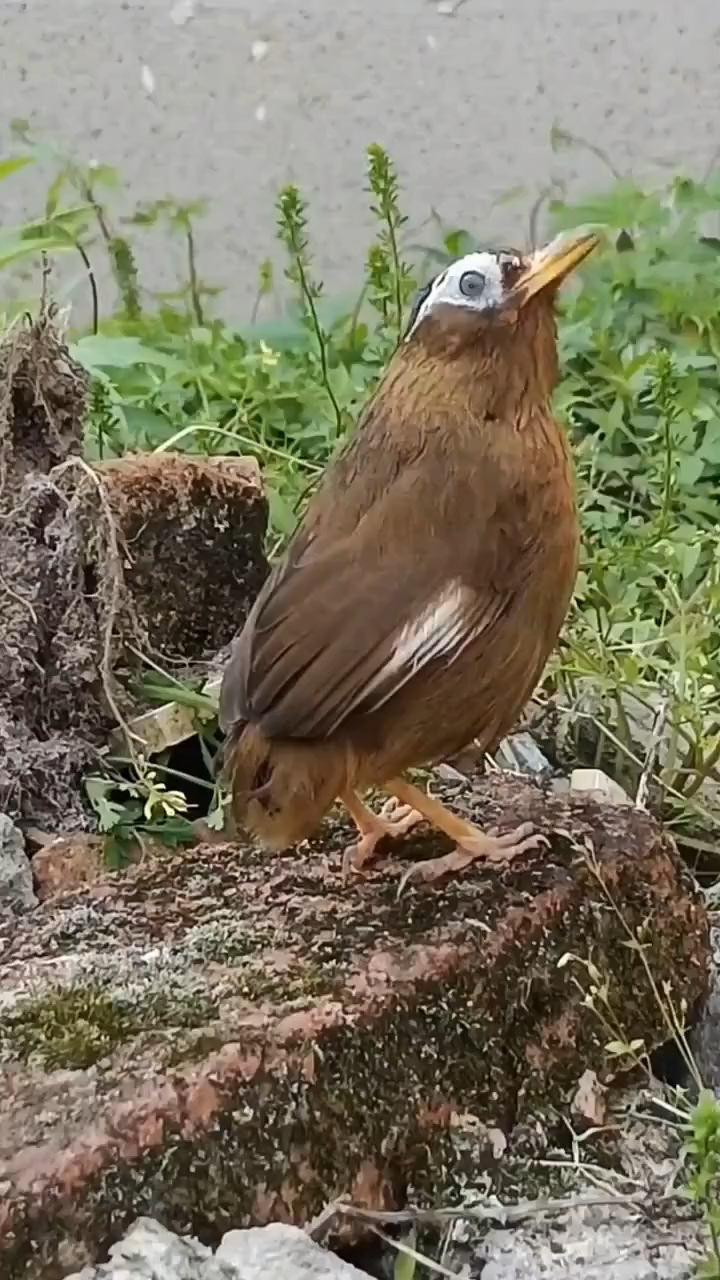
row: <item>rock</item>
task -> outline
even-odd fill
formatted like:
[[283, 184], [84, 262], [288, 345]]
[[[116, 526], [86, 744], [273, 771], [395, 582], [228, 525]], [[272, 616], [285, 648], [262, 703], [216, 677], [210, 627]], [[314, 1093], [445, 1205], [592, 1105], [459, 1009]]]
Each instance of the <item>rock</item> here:
[[25, 848], [24, 836], [7, 815], [0, 813], [0, 912], [5, 908], [29, 907], [36, 904], [31, 867]]
[[538, 776], [548, 775], [552, 773], [551, 765], [539, 748], [529, 733], [519, 731], [509, 735], [501, 741], [495, 753], [495, 759], [499, 767]]
[[62, 891], [76, 889], [97, 880], [103, 870], [103, 837], [81, 832], [71, 836], [59, 837], [47, 843], [32, 856], [32, 870], [39, 900], [44, 900]]
[[92, 829], [96, 822], [81, 782], [114, 728], [138, 712], [135, 690], [145, 654], [195, 663], [227, 644], [241, 625], [267, 570], [263, 548], [267, 507], [255, 461], [246, 459], [199, 459], [164, 454], [132, 457], [91, 467], [81, 455], [89, 378], [60, 340], [49, 311], [29, 326], [16, 325], [0, 347], [0, 449], [2, 552], [0, 571], [0, 801], [10, 817], [58, 834]]
[[231, 1273], [213, 1259], [212, 1251], [193, 1238], [181, 1238], [151, 1218], [139, 1218], [124, 1238], [110, 1247], [108, 1262], [86, 1267], [80, 1272], [68, 1276], [66, 1280], [233, 1280]]
[[194, 1239], [180, 1238], [152, 1219], [140, 1218], [122, 1241], [110, 1248], [110, 1262], [85, 1269], [66, 1280], [367, 1280], [366, 1274], [319, 1247], [302, 1231], [286, 1224], [273, 1224], [265, 1227], [230, 1231], [224, 1236], [214, 1257], [211, 1251]]
[[55, 327], [53, 308], [43, 310], [34, 322], [26, 326], [14, 325], [0, 345], [0, 381], [12, 394], [0, 402], [0, 453], [4, 466], [4, 481], [0, 496], [0, 507], [12, 508], [12, 500], [27, 478], [45, 475], [74, 455], [80, 455], [83, 447], [83, 420], [77, 409], [83, 409], [88, 386], [88, 375], [70, 356]]
[[602, 802], [625, 805], [632, 805], [633, 801], [624, 789], [601, 769], [595, 768], [577, 768], [572, 771], [569, 784], [570, 790], [578, 793], [583, 792]]
[[[31, 326], [16, 325], [0, 345], [0, 382], [5, 390], [0, 400], [0, 522], [2, 526], [2, 564], [0, 568], [0, 792], [5, 810], [12, 819], [25, 818], [51, 830], [67, 819], [68, 825], [82, 828], [89, 820], [81, 794], [80, 775], [93, 756], [88, 743], [97, 724], [97, 668], [93, 689], [87, 641], [89, 606], [82, 589], [82, 568], [65, 516], [67, 502], [49, 473], [57, 475], [81, 454], [88, 375], [71, 360], [56, 332], [49, 312], [44, 312]], [[72, 699], [67, 698], [66, 677], [74, 673]]]
[[276, 1223], [265, 1227], [230, 1231], [223, 1238], [216, 1255], [217, 1259], [233, 1269], [232, 1273], [240, 1280], [367, 1280], [366, 1275], [350, 1264], [341, 1260], [318, 1246], [300, 1229], [286, 1224]]
[[[706, 909], [669, 836], [646, 813], [575, 797], [562, 802], [545, 786], [496, 773], [477, 790], [446, 792], [455, 808], [503, 830], [529, 819], [547, 833], [552, 845], [503, 867], [476, 867], [444, 885], [408, 886], [398, 902], [397, 885], [409, 858], [444, 849], [434, 835], [410, 837], [366, 877], [342, 880], [341, 852], [351, 833], [337, 820], [328, 820], [320, 837], [291, 852], [272, 856], [241, 845], [205, 846], [175, 851], [38, 906], [29, 918], [0, 929], [0, 1061], [5, 1066], [0, 1089], [0, 1272], [6, 1280], [49, 1280], [99, 1257], [139, 1215], [152, 1215], [176, 1231], [215, 1241], [225, 1229], [285, 1220], [301, 1226], [340, 1194], [372, 1209], [401, 1206], [410, 1184], [421, 1201], [453, 1202], [479, 1170], [453, 1138], [457, 1117], [469, 1111], [491, 1129], [507, 1132], [534, 1106], [568, 1108], [585, 1070], [609, 1084], [606, 1027], [585, 1000], [591, 984], [587, 960], [599, 971], [624, 1036], [651, 1050], [667, 1036], [641, 957], [628, 943], [640, 933], [656, 987], [691, 1011], [707, 990], [709, 945]], [[486, 1170], [492, 1170], [498, 1145], [487, 1143]]]
[[256, 459], [245, 457], [200, 458], [166, 453], [141, 454], [98, 464], [96, 470], [102, 481], [126, 551], [123, 576], [141, 628], [155, 651], [192, 662], [208, 658], [232, 640], [268, 573], [264, 550], [268, 507]]
[[619, 1203], [611, 1208], [576, 1209], [558, 1220], [529, 1223], [516, 1230], [492, 1230], [476, 1252], [476, 1260], [482, 1267], [482, 1280], [605, 1280], [688, 1280], [696, 1274], [695, 1267], [702, 1254], [698, 1224], [653, 1222], [629, 1213]]

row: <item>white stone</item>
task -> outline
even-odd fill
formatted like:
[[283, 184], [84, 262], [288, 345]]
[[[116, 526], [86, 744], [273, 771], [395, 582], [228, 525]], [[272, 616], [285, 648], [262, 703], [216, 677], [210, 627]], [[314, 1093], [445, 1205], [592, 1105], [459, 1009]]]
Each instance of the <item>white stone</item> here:
[[596, 1210], [576, 1210], [561, 1222], [530, 1224], [516, 1230], [492, 1230], [485, 1239], [478, 1256], [485, 1262], [481, 1280], [634, 1280], [692, 1280], [698, 1258], [697, 1227], [693, 1224], [644, 1224], [632, 1217], [619, 1204], [616, 1210], [605, 1210], [601, 1221]]
[[272, 1224], [266, 1227], [231, 1231], [224, 1236], [216, 1254], [192, 1238], [177, 1236], [151, 1218], [139, 1218], [124, 1239], [111, 1248], [109, 1262], [87, 1267], [66, 1280], [368, 1280], [366, 1275], [318, 1246], [300, 1229], [282, 1224]]
[[570, 779], [570, 791], [577, 793], [589, 793], [594, 799], [618, 805], [632, 805], [632, 800], [624, 789], [601, 769], [595, 768], [577, 768], [572, 771]]
[[260, 1228], [231, 1231], [225, 1234], [216, 1254], [217, 1260], [231, 1266], [233, 1280], [367, 1280], [366, 1274], [320, 1247], [298, 1228], [280, 1223]]

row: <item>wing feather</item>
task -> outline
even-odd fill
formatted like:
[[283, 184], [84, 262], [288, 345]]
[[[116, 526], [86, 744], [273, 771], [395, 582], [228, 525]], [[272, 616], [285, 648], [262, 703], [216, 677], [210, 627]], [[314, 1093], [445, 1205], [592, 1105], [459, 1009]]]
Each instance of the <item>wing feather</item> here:
[[220, 715], [224, 725], [238, 719], [255, 721], [269, 737], [324, 738], [337, 730], [348, 716], [376, 711], [431, 664], [449, 665], [485, 628], [491, 627], [507, 605], [507, 596], [490, 591], [482, 597], [457, 579], [428, 582], [427, 569], [415, 558], [408, 564], [396, 556], [359, 575], [351, 546], [339, 545], [329, 555], [294, 564], [269, 581], [237, 643], [224, 677]]
[[[466, 466], [458, 462], [451, 487], [438, 490], [432, 474], [444, 473], [445, 458], [440, 456], [435, 467], [386, 467], [387, 488], [380, 494], [376, 488], [352, 529], [348, 529], [347, 510], [356, 479], [350, 474], [344, 503], [336, 475], [328, 491], [319, 493], [284, 556], [271, 573], [235, 646], [223, 680], [220, 715], [224, 728], [237, 721], [256, 722], [267, 736], [314, 739], [333, 734], [350, 716], [371, 715], [427, 670], [449, 666], [482, 633], [491, 644], [499, 623], [522, 589], [529, 563], [518, 544], [516, 527], [511, 538], [493, 475], [478, 476], [473, 453]], [[418, 521], [418, 508], [427, 518]]]

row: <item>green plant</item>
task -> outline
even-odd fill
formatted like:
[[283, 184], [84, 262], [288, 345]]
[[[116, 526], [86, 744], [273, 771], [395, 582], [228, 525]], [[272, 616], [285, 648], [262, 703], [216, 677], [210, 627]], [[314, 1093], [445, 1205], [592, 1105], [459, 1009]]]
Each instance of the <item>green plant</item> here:
[[118, 773], [86, 776], [84, 785], [90, 803], [97, 816], [98, 829], [104, 838], [105, 858], [110, 869], [121, 869], [132, 860], [134, 851], [139, 845], [142, 850], [144, 838], [156, 838], [169, 845], [193, 844], [194, 838], [191, 824], [187, 816], [188, 804], [182, 791], [169, 789], [158, 777], [158, 772], [166, 772], [161, 765], [149, 766], [142, 756], [135, 756], [130, 760], [122, 763], [132, 767], [133, 779], [129, 780]]
[[[584, 550], [576, 596], [560, 650], [549, 670], [541, 696], [562, 705], [574, 758], [603, 765], [633, 792], [646, 771], [653, 727], [663, 721], [651, 764], [651, 800], [688, 838], [714, 845], [720, 782], [720, 661], [718, 641], [720, 484], [720, 243], [705, 224], [720, 213], [720, 177], [715, 173], [702, 182], [681, 177], [651, 191], [617, 175], [606, 194], [574, 205], [542, 192], [532, 216], [545, 201], [552, 229], [589, 221], [604, 229], [608, 248], [591, 259], [562, 301], [560, 319], [561, 377], [556, 406], [574, 441]], [[439, 227], [440, 244], [408, 244], [396, 170], [381, 147], [368, 148], [368, 185], [377, 234], [367, 252], [365, 280], [356, 300], [328, 301], [311, 255], [308, 209], [297, 187], [280, 191], [275, 212], [284, 265], [278, 276], [268, 262], [261, 264], [252, 324], [232, 328], [212, 315], [219, 293], [201, 279], [198, 263], [202, 203], [157, 200], [118, 220], [108, 208], [119, 181], [104, 165], [83, 166], [36, 142], [18, 125], [19, 152], [0, 169], [0, 180], [19, 181], [28, 162], [55, 165], [43, 219], [0, 239], [26, 258], [79, 247], [93, 276], [98, 252], [108, 255], [119, 295], [116, 310], [73, 336], [72, 352], [92, 374], [92, 394], [86, 432], [87, 457], [118, 455], [131, 448], [202, 453], [251, 452], [263, 466], [271, 504], [272, 550], [292, 530], [303, 501], [335, 449], [339, 447], [404, 328], [411, 294], [432, 268], [477, 244], [470, 231]], [[171, 294], [153, 296], [138, 278], [133, 236], [175, 234], [184, 243], [185, 279]], [[282, 280], [290, 296], [278, 312], [277, 291]], [[574, 140], [556, 129], [554, 146], [574, 145]]]
[[697, 1275], [705, 1280], [720, 1280], [720, 1104], [711, 1091], [703, 1090], [689, 1117], [685, 1150], [690, 1172], [687, 1182], [687, 1195], [701, 1208], [710, 1238], [710, 1246], [706, 1256], [698, 1266]]

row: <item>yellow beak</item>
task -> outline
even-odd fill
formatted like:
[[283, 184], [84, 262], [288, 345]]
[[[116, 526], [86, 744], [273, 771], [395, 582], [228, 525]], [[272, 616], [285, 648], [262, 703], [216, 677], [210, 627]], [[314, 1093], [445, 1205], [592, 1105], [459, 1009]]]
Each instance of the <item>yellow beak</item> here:
[[529, 255], [525, 268], [520, 276], [514, 283], [511, 290], [512, 301], [522, 305], [539, 292], [552, 284], [559, 285], [601, 242], [600, 236], [592, 232], [585, 231], [568, 234], [562, 233], [545, 246]]

